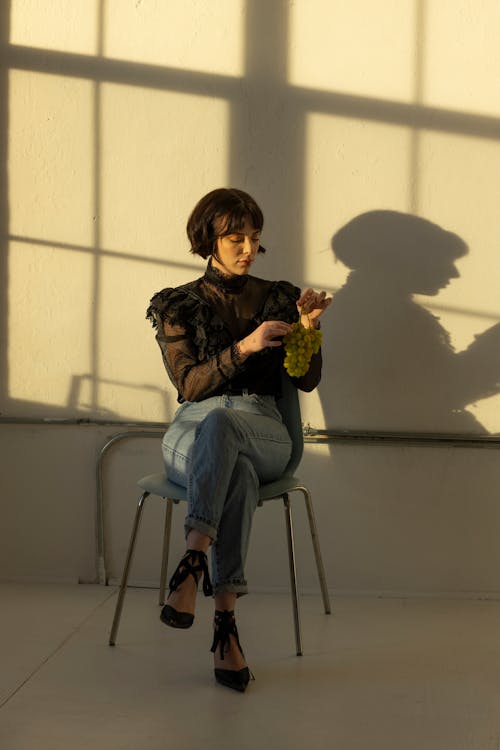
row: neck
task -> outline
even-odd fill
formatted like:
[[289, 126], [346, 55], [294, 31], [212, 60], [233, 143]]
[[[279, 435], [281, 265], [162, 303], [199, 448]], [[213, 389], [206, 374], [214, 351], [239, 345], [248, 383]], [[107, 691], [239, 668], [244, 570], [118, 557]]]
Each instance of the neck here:
[[213, 256], [212, 255], [209, 261], [209, 266], [217, 271], [223, 275], [227, 278], [234, 278], [237, 274], [232, 273], [223, 263]]
[[209, 261], [205, 274], [206, 280], [225, 292], [232, 292], [236, 293], [244, 288], [248, 280], [248, 275], [244, 274], [245, 275], [232, 274], [220, 264], [213, 263], [213, 257]]

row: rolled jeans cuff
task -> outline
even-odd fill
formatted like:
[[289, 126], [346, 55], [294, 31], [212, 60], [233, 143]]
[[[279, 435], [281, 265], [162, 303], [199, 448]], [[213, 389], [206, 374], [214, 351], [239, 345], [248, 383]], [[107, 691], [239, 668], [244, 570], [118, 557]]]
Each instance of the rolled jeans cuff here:
[[217, 528], [208, 522], [208, 521], [191, 516], [187, 516], [185, 520], [184, 528], [186, 538], [192, 528], [210, 537], [213, 543], [217, 538]]
[[232, 579], [225, 582], [221, 582], [214, 585], [214, 593], [215, 595], [223, 593], [235, 593], [239, 597], [248, 594], [248, 589], [247, 582], [243, 580]]

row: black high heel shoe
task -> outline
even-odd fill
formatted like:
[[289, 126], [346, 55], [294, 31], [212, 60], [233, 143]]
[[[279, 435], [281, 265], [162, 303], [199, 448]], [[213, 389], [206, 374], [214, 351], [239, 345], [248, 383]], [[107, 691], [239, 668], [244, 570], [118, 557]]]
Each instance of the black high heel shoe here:
[[[235, 620], [234, 611], [225, 610], [223, 611], [216, 610], [214, 621], [214, 636], [211, 651], [214, 654], [219, 647], [220, 658], [224, 661], [224, 653], [229, 650], [231, 634], [235, 639], [241, 654], [244, 655], [239, 639], [238, 633]], [[215, 668], [214, 670], [215, 678], [218, 683], [241, 692], [245, 691], [250, 680], [254, 678], [247, 666], [239, 670]]]
[[[207, 556], [203, 551], [199, 550], [189, 549], [185, 553], [174, 572], [169, 582], [169, 595], [178, 589], [185, 580], [191, 575], [195, 582], [196, 590], [198, 586], [199, 577], [203, 576], [203, 592], [205, 596], [212, 596], [213, 591], [208, 569]], [[175, 609], [169, 604], [165, 604], [161, 611], [160, 618], [163, 623], [171, 627], [177, 628], [186, 629], [192, 626], [194, 619], [194, 615], [187, 612], [180, 612]]]

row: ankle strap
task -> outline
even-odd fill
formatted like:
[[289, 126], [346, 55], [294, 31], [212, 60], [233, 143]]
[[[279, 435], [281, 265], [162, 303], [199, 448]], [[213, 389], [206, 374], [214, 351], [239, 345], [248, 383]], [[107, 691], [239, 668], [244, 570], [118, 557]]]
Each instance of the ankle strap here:
[[219, 647], [220, 658], [224, 661], [224, 652], [229, 649], [231, 634], [234, 638], [242, 656], [243, 652], [239, 639], [238, 631], [236, 626], [234, 610], [216, 610], [214, 618], [214, 635], [212, 645], [210, 650], [213, 654]]
[[203, 576], [202, 588], [205, 596], [213, 596], [213, 590], [209, 574], [207, 556], [204, 552], [200, 550], [188, 549], [174, 572], [169, 582], [169, 591], [176, 591], [181, 584], [191, 575], [195, 581], [195, 585], [198, 586], [198, 573]]

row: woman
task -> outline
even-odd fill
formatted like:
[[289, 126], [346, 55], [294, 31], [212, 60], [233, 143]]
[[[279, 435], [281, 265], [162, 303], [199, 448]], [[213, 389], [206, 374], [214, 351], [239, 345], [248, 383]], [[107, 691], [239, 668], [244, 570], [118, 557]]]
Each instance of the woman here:
[[[192, 252], [210, 260], [204, 276], [177, 288], [164, 289], [153, 297], [147, 315], [157, 329], [156, 336], [169, 377], [177, 389], [180, 406], [163, 440], [163, 453], [168, 479], [188, 488], [188, 512], [185, 524], [187, 550], [170, 580], [168, 600], [161, 613], [162, 622], [176, 628], [189, 628], [193, 622], [198, 581], [203, 577], [203, 592], [216, 598], [213, 649], [217, 682], [244, 692], [251, 677], [239, 642], [234, 613], [236, 598], [248, 592], [244, 569], [252, 519], [258, 500], [259, 482], [270, 482], [283, 474], [291, 454], [291, 442], [276, 405], [283, 365], [282, 339], [300, 315], [304, 326], [315, 326], [331, 300], [309, 288], [304, 293], [286, 281], [270, 282], [248, 274], [258, 254], [266, 251], [260, 244], [264, 216], [253, 198], [241, 190], [220, 188], [209, 193], [197, 203], [188, 221], [187, 230]], [[321, 372], [321, 352], [313, 355], [308, 373], [293, 380], [300, 389], [310, 391], [319, 383]], [[212, 585], [208, 571], [206, 551], [212, 546]]]

